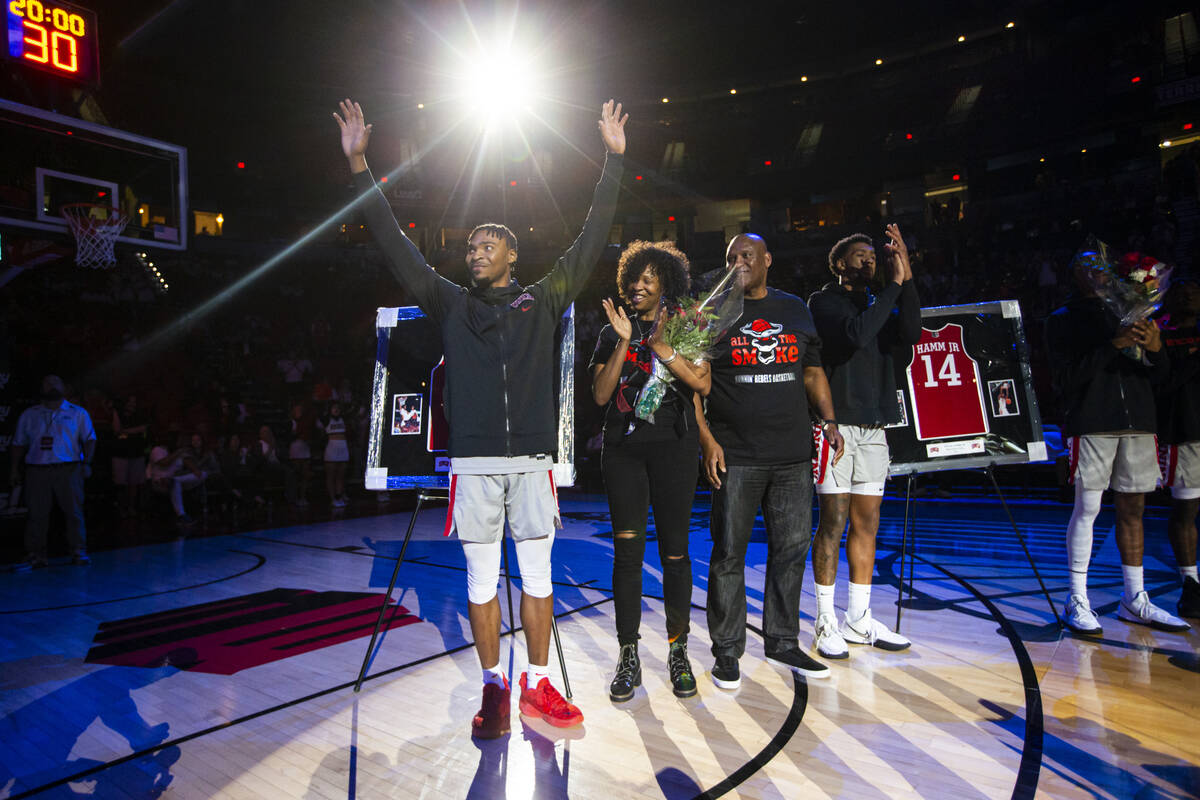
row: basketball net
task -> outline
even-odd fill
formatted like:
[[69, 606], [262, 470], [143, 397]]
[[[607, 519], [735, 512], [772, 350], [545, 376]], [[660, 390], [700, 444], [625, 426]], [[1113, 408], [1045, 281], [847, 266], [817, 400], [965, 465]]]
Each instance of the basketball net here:
[[117, 238], [129, 222], [130, 217], [118, 209], [109, 206], [85, 203], [63, 205], [60, 211], [70, 227], [77, 242], [76, 265], [88, 268], [110, 268], [116, 265], [114, 245]]

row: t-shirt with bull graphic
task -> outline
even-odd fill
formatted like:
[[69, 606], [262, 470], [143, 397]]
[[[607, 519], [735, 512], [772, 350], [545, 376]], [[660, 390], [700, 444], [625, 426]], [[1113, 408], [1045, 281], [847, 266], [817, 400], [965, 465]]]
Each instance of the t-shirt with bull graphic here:
[[[605, 408], [604, 441], [606, 446], [637, 442], [666, 441], [675, 440], [687, 434], [698, 435], [694, 420], [693, 391], [680, 380], [672, 381], [660, 407], [655, 411], [653, 424], [637, 418], [633, 411], [639, 394], [649, 378], [653, 362], [653, 355], [648, 343], [653, 324], [631, 316], [633, 331], [616, 390]], [[620, 341], [611, 325], [605, 325], [600, 333], [589, 366], [589, 373], [597, 366], [606, 363]]]
[[744, 301], [744, 312], [719, 344], [712, 362], [712, 388], [708, 400], [707, 417], [712, 433], [724, 451], [727, 465], [776, 465], [810, 460], [812, 451], [811, 421], [804, 381], [804, 368], [821, 366], [821, 343], [807, 305], [799, 297], [768, 287], [766, 298]]

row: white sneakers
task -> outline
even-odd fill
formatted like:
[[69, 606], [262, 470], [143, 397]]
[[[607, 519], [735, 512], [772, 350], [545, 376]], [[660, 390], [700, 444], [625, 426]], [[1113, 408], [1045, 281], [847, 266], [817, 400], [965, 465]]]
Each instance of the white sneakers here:
[[1130, 601], [1122, 594], [1119, 605], [1118, 618], [1125, 621], [1148, 626], [1160, 630], [1170, 632], [1179, 632], [1187, 630], [1191, 627], [1188, 623], [1150, 602], [1147, 592], [1141, 591]]
[[841, 635], [848, 643], [869, 644], [886, 651], [900, 651], [911, 647], [911, 642], [905, 637], [892, 631], [881, 623], [873, 619], [871, 612], [869, 608], [859, 619], [853, 621], [848, 618], [844, 618], [841, 630]]
[[1068, 599], [1065, 624], [1072, 632], [1089, 635], [1097, 635], [1102, 633], [1102, 629], [1096, 616], [1091, 609], [1088, 599], [1084, 596], [1079, 594], [1071, 594]]
[[869, 609], [856, 621], [845, 617], [840, 628], [836, 627], [836, 620], [832, 615], [824, 614], [819, 616], [815, 628], [814, 647], [822, 657], [832, 659], [843, 659], [848, 657], [847, 643], [866, 644], [888, 651], [900, 651], [911, 647], [911, 642], [907, 638], [893, 631], [874, 619]]
[[[1131, 601], [1123, 593], [1119, 601], [1118, 618], [1127, 622], [1143, 625], [1166, 632], [1180, 632], [1188, 630], [1191, 626], [1186, 622], [1152, 603], [1146, 592], [1142, 590]], [[1079, 634], [1097, 635], [1102, 632], [1101, 626], [1086, 597], [1078, 594], [1071, 594], [1068, 600], [1066, 616], [1066, 624], [1069, 629]]]
[[835, 615], [821, 614], [816, 621], [814, 639], [814, 647], [821, 656], [828, 659], [844, 659], [848, 657], [849, 653], [846, 643], [838, 629]]

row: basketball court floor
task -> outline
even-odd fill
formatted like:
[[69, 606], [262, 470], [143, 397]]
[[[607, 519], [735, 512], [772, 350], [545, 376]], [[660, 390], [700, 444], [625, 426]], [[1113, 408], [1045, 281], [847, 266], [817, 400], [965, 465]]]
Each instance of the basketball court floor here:
[[[690, 647], [700, 695], [680, 701], [669, 690], [658, 556], [648, 547], [641, 649], [646, 679], [632, 702], [616, 705], [606, 695], [617, 653], [611, 591], [612, 533], [602, 496], [563, 495], [564, 524], [555, 546], [556, 613], [573, 697], [587, 718], [578, 729], [558, 730], [514, 713], [512, 734], [496, 741], [474, 742], [468, 724], [480, 701], [479, 673], [466, 619], [464, 563], [459, 542], [441, 537], [444, 504], [421, 512], [367, 681], [358, 695], [352, 688], [408, 522], [408, 512], [137, 546], [96, 553], [91, 567], [56, 566], [0, 579], [0, 798], [503, 798], [956, 798], [1179, 798], [1200, 796], [1200, 635], [1160, 633], [1115, 619], [1121, 580], [1109, 510], [1099, 519], [1091, 583], [1093, 606], [1103, 615], [1104, 635], [1086, 639], [1061, 632], [999, 504], [986, 498], [920, 501], [917, 505], [915, 583], [900, 626], [915, 646], [899, 655], [857, 646], [826, 680], [806, 680], [765, 662], [756, 628], [767, 554], [759, 529], [746, 560], [751, 621], [741, 689], [729, 693], [712, 685], [704, 609], [708, 552], [707, 497], [699, 495], [693, 514], [694, 606]], [[1012, 507], [1060, 611], [1067, 583], [1062, 530], [1071, 509], [1052, 501], [1022, 501]], [[886, 500], [872, 609], [890, 624], [895, 623], [903, 501]], [[1146, 588], [1172, 611], [1179, 591], [1159, 508], [1147, 518]], [[801, 645], [810, 647], [814, 601], [809, 569], [801, 611]], [[523, 638], [505, 635], [501, 649], [512, 673], [524, 669]], [[551, 668], [561, 689], [563, 680], [552, 649]]]

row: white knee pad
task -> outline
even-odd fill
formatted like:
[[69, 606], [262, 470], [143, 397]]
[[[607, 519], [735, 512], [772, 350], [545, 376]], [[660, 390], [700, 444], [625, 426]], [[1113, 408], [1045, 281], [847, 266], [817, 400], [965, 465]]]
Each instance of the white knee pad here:
[[1086, 521], [1090, 524], [1095, 520], [1101, 510], [1103, 491], [1086, 489], [1080, 484], [1076, 482], [1075, 501], [1073, 511], [1073, 516]]
[[496, 597], [500, 571], [501, 555], [501, 542], [484, 543], [468, 542], [464, 541], [463, 546], [467, 564], [468, 599], [472, 604], [484, 605]]
[[1103, 492], [1099, 490], [1088, 490], [1077, 482], [1074, 508], [1067, 529], [1067, 550], [1070, 569], [1077, 572], [1086, 572], [1090, 560], [1093, 541], [1093, 525], [1100, 511]]
[[551, 534], [543, 538], [516, 541], [516, 552], [521, 576], [523, 593], [539, 598], [549, 597], [552, 593], [551, 570], [551, 555], [554, 536]]

